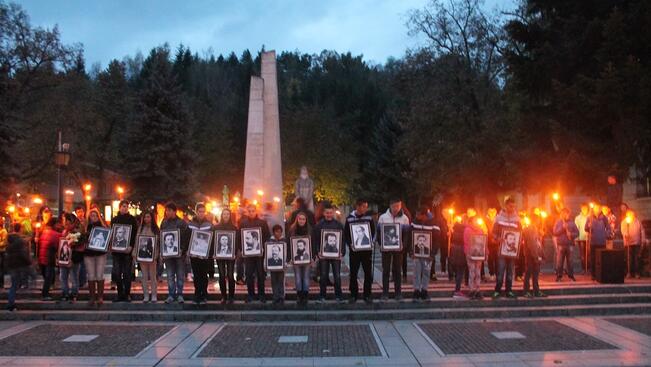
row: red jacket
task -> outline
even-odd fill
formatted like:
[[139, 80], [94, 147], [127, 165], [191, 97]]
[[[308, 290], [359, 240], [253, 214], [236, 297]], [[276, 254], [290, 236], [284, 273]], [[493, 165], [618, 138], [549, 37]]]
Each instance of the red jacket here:
[[49, 227], [46, 227], [41, 234], [39, 238], [38, 251], [38, 264], [46, 266], [54, 262], [54, 258], [50, 259], [48, 255], [50, 251], [54, 251], [55, 254], [62, 234]]

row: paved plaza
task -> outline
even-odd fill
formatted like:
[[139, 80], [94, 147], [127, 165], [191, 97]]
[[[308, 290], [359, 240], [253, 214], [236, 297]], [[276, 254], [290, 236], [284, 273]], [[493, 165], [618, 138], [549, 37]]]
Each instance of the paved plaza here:
[[0, 366], [287, 366], [616, 366], [651, 366], [651, 338], [649, 334], [650, 316], [624, 317], [543, 318], [488, 320], [451, 320], [338, 322], [201, 323], [136, 323], [26, 322], [0, 322]]

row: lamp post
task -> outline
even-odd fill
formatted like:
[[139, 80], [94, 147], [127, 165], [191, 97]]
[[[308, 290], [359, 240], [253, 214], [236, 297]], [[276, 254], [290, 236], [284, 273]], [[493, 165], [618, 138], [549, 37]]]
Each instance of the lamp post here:
[[58, 133], [58, 139], [57, 150], [55, 153], [55, 163], [57, 167], [58, 184], [57, 188], [58, 196], [58, 215], [61, 216], [63, 212], [63, 199], [64, 195], [63, 190], [63, 174], [62, 170], [68, 166], [70, 160], [69, 145], [68, 143], [62, 143], [62, 134], [60, 130]]

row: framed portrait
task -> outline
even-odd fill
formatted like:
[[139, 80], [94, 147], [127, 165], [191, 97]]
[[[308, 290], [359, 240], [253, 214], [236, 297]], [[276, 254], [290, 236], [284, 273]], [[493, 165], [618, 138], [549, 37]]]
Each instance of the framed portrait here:
[[136, 240], [136, 261], [144, 263], [151, 263], [155, 261], [156, 257], [156, 246], [155, 246], [157, 238], [155, 236], [139, 235]]
[[414, 230], [412, 232], [413, 256], [416, 258], [430, 258], [431, 254], [432, 244], [432, 234], [430, 231]]
[[394, 251], [401, 251], [402, 247], [401, 228], [399, 223], [382, 223], [380, 237], [381, 251], [385, 252]]
[[261, 242], [262, 238], [262, 229], [258, 227], [254, 228], [245, 228], [241, 229], [242, 253], [242, 257], [260, 257], [263, 255]]
[[161, 256], [163, 259], [181, 257], [180, 236], [180, 232], [177, 228], [176, 230], [169, 230], [161, 231], [160, 238], [161, 242], [160, 247], [161, 252]]
[[311, 263], [311, 236], [292, 236], [290, 240], [292, 251], [292, 263], [296, 265], [309, 264]]
[[114, 252], [127, 253], [131, 251], [131, 246], [130, 242], [131, 238], [131, 231], [132, 229], [130, 225], [119, 224], [115, 224], [112, 226], [111, 251]]
[[350, 223], [350, 229], [351, 247], [352, 251], [367, 251], [372, 250], [373, 245], [371, 233], [371, 227], [369, 221], [362, 221], [358, 222], [354, 222]]
[[71, 245], [69, 241], [65, 239], [61, 239], [57, 250], [56, 261], [57, 266], [62, 267], [72, 267], [72, 258], [71, 260], [72, 252]]
[[519, 253], [520, 246], [521, 232], [518, 230], [504, 229], [501, 234], [501, 242], [499, 255], [503, 257], [512, 258], [517, 258]]
[[321, 243], [319, 257], [325, 259], [341, 259], [342, 235], [342, 230], [325, 229], [321, 229]]
[[206, 259], [210, 256], [210, 246], [212, 238], [212, 231], [197, 230], [193, 230], [191, 235], [189, 249], [188, 253], [190, 257]]
[[470, 259], [473, 260], [486, 261], [486, 251], [488, 236], [482, 234], [480, 235], [472, 235], [470, 238]]
[[93, 227], [90, 234], [86, 249], [95, 251], [104, 252], [108, 252], [109, 241], [110, 237], [111, 229], [103, 227]]
[[283, 271], [285, 267], [286, 257], [286, 243], [277, 241], [270, 241], [265, 243], [265, 269], [269, 271]]
[[236, 231], [228, 231], [218, 230], [214, 232], [214, 258], [218, 259], [227, 260], [234, 260], [236, 255], [235, 251], [235, 247]]

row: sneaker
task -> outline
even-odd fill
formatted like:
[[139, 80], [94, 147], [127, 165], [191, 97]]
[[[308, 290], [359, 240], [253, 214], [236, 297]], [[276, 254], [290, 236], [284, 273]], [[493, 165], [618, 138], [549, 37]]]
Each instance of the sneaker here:
[[365, 296], [364, 301], [367, 305], [369, 305], [373, 304], [373, 299], [370, 297], [366, 297]]
[[395, 296], [395, 300], [398, 302], [403, 302], [404, 299], [402, 295], [400, 294], [399, 294]]
[[455, 291], [453, 294], [453, 298], [456, 299], [464, 299], [466, 298], [464, 294], [460, 291]]
[[344, 304], [347, 302], [342, 298], [337, 298], [336, 300], [338, 304]]
[[389, 298], [388, 299], [388, 295], [384, 294], [381, 297], [381, 301], [383, 302], [387, 302]]
[[569, 276], [569, 279], [574, 282], [576, 282], [577, 281], [575, 277], [573, 276]]
[[325, 299], [323, 297], [319, 297], [316, 301], [316, 303], [320, 304], [324, 304], [325, 303]]
[[157, 303], [157, 298], [156, 296], [152, 296], [150, 302], [153, 303]]
[[475, 297], [474, 299], [478, 300], [482, 300], [484, 297], [481, 291], [477, 291], [479, 292], [476, 292]]
[[538, 291], [535, 295], [535, 297], [541, 298], [544, 298], [548, 296], [544, 293], [539, 291], [539, 293]]
[[177, 298], [177, 302], [180, 304], [183, 304], [184, 303], [184, 299], [182, 295], [179, 295]]
[[555, 279], [556, 282], [561, 282], [562, 278], [563, 277], [556, 277], [556, 281]]
[[351, 304], [355, 304], [357, 302], [357, 298], [355, 297], [351, 297], [350, 299], [349, 297], [348, 303]]
[[13, 305], [7, 305], [5, 309], [8, 311], [13, 312], [13, 311], [17, 311], [17, 308], [15, 304]]
[[228, 304], [233, 304], [234, 303], [234, 299], [232, 298], [231, 297], [228, 301]]
[[165, 301], [166, 304], [170, 304], [174, 302], [174, 298], [172, 296], [168, 296], [166, 300]]
[[535, 296], [532, 293], [527, 291], [528, 292], [526, 292], [522, 295], [526, 298], [532, 298]]
[[500, 292], [495, 291], [491, 296], [493, 299], [498, 299], [500, 296]]
[[517, 295], [511, 291], [510, 291], [508, 292], [507, 292], [506, 296], [507, 298], [511, 298], [513, 299], [517, 298]]

